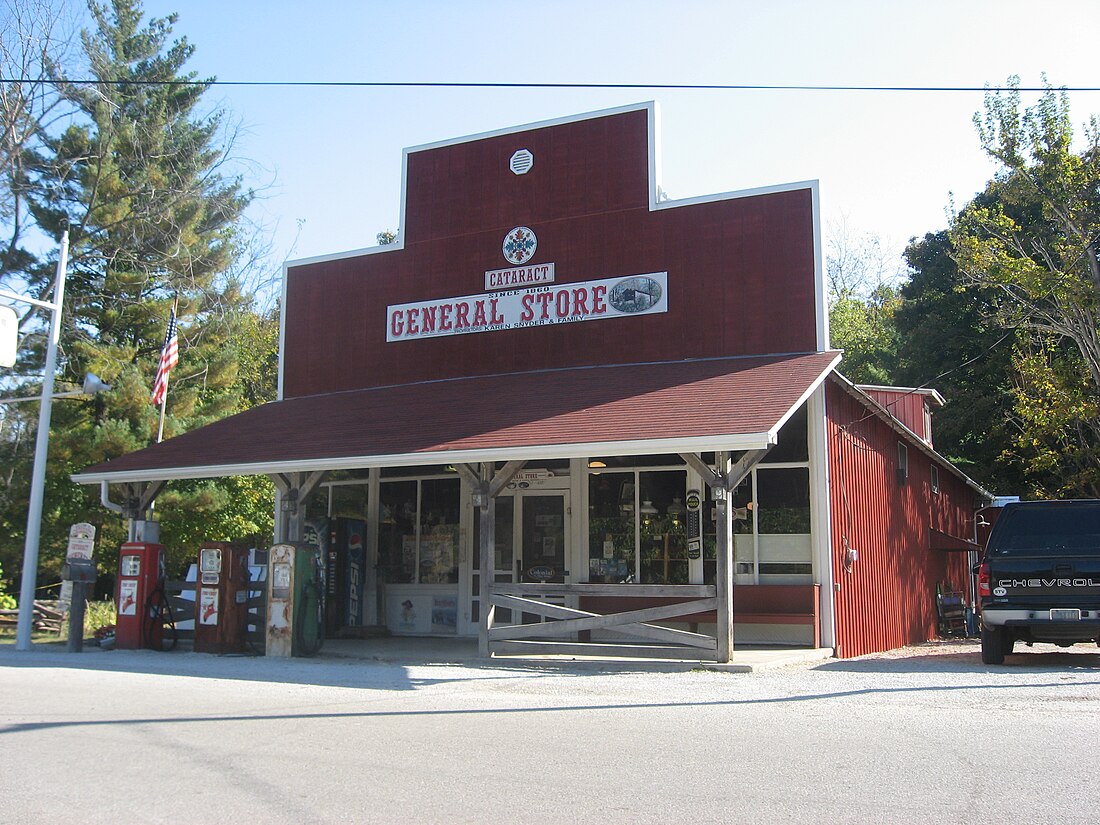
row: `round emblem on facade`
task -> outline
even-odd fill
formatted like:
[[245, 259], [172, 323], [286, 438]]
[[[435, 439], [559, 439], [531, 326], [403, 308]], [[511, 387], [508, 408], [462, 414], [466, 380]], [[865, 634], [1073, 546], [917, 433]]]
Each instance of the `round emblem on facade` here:
[[503, 254], [506, 260], [515, 265], [520, 265], [526, 263], [533, 257], [537, 247], [537, 240], [533, 231], [527, 227], [519, 226], [508, 232], [504, 239], [502, 247]]
[[623, 279], [613, 286], [609, 294], [609, 299], [612, 306], [621, 312], [630, 313], [643, 312], [653, 307], [661, 299], [662, 293], [661, 285], [654, 279], [642, 276]]

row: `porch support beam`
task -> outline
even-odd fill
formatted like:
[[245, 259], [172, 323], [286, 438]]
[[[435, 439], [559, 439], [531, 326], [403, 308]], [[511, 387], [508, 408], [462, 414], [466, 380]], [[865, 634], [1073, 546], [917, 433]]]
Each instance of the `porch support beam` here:
[[153, 522], [149, 520], [148, 513], [156, 498], [163, 490], [167, 482], [163, 480], [146, 482], [129, 482], [124, 485], [125, 497], [121, 503], [111, 502], [109, 495], [109, 487], [107, 482], [101, 482], [101, 501], [104, 506], [128, 519], [128, 541], [158, 541], [159, 535]]
[[727, 485], [729, 461], [727, 452], [717, 452], [716, 457], [718, 483], [712, 486], [716, 507], [716, 575], [717, 603], [716, 640], [717, 647], [716, 660], [720, 663], [729, 663], [733, 653], [734, 606], [733, 599], [733, 522], [729, 491]]
[[716, 581], [718, 602], [717, 619], [717, 662], [728, 663], [732, 658], [734, 642], [733, 636], [734, 616], [733, 508], [731, 504], [731, 493], [749, 474], [754, 466], [762, 460], [771, 446], [765, 449], [746, 452], [736, 463], [731, 462], [728, 452], [717, 452], [716, 457], [717, 466], [712, 472], [712, 488], [716, 505]]
[[491, 584], [494, 576], [495, 522], [495, 511], [494, 500], [507, 485], [526, 464], [526, 460], [508, 461], [498, 472], [492, 462], [482, 463], [476, 471], [470, 465], [459, 465], [459, 472], [473, 484], [473, 504], [478, 509], [480, 542], [479, 553], [479, 586], [478, 590], [480, 611], [479, 624], [479, 657], [490, 658], [489, 634], [495, 617], [495, 607], [491, 602]]
[[480, 521], [479, 574], [479, 657], [486, 658], [490, 657], [489, 640], [489, 633], [493, 625], [495, 607], [491, 604], [490, 583], [494, 575], [495, 521], [495, 508], [489, 492], [494, 469], [494, 464], [484, 463], [479, 467], [478, 482], [474, 489], [474, 503], [477, 508]]
[[304, 533], [303, 528], [305, 513], [305, 503], [327, 475], [327, 471], [320, 470], [311, 472], [274, 473], [270, 477], [280, 494], [280, 504], [275, 543], [292, 543], [301, 541]]

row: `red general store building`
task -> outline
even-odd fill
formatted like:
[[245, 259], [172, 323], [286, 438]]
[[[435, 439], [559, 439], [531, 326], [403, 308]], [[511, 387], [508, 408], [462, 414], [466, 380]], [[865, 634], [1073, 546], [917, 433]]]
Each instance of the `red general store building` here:
[[484, 654], [580, 650], [727, 660], [735, 644], [823, 645], [846, 657], [930, 639], [937, 634], [936, 588], [966, 588], [976, 510], [989, 496], [932, 448], [931, 409], [943, 401], [933, 391], [855, 387], [841, 375], [842, 354], [829, 348], [816, 181], [672, 201], [660, 190], [657, 108], [643, 104], [413, 148], [405, 151], [401, 227], [394, 244], [293, 262], [285, 268], [278, 401], [88, 469], [75, 478], [128, 501], [136, 519], [166, 481], [240, 474], [269, 474], [281, 492], [277, 540], [301, 540], [321, 519], [352, 519], [363, 525], [365, 574], [354, 597], [359, 621], [397, 634], [477, 636]]

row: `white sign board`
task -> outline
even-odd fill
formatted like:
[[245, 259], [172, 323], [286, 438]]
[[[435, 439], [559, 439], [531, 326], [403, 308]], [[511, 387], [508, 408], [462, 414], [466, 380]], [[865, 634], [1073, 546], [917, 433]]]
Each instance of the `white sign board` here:
[[391, 342], [597, 320], [635, 315], [663, 313], [668, 311], [667, 271], [616, 278], [533, 287], [525, 289], [391, 305], [387, 309], [387, 341]]
[[94, 554], [94, 547], [96, 528], [88, 523], [78, 523], [71, 526], [66, 556], [67, 559], [77, 558], [86, 559], [92, 559]]
[[[88, 523], [78, 523], [71, 526], [67, 550], [66, 559], [84, 559], [91, 560], [94, 554], [95, 526]], [[62, 612], [66, 612], [71, 608], [72, 599], [73, 583], [67, 580], [62, 582], [57, 608]]]
[[14, 309], [9, 306], [0, 306], [0, 367], [9, 368], [15, 366], [18, 344], [18, 317]]

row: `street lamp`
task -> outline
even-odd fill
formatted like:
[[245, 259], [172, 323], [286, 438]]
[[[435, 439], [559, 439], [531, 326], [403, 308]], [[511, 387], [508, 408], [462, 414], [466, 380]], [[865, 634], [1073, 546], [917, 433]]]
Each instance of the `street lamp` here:
[[37, 577], [42, 506], [54, 383], [66, 274], [69, 239], [67, 231], [62, 235], [53, 302], [49, 303], [3, 293], [8, 297], [50, 309], [51, 322], [42, 387], [37, 436], [29, 502], [18, 618], [16, 650], [30, 651], [33, 619], [33, 602]]

